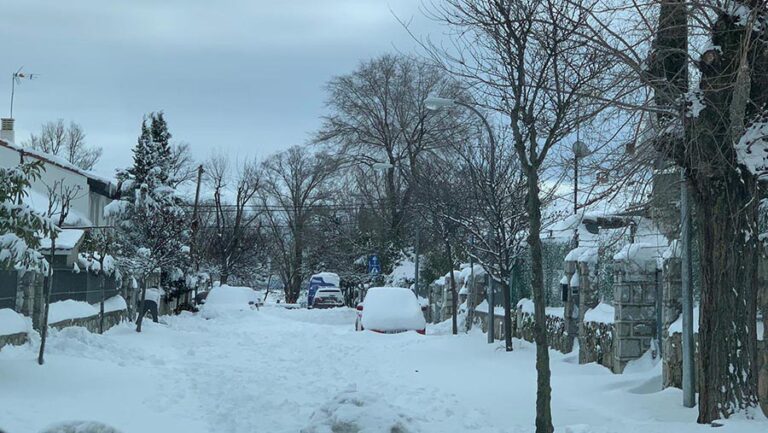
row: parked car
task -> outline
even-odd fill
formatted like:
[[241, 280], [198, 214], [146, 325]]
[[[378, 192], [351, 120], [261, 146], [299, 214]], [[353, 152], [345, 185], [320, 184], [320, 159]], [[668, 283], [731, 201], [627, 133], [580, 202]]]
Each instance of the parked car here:
[[209, 291], [204, 303], [200, 309], [201, 315], [207, 319], [240, 311], [246, 311], [258, 308], [263, 302], [259, 293], [249, 287], [239, 287], [224, 285], [214, 287]]
[[383, 333], [396, 333], [414, 331], [421, 334], [425, 334], [426, 322], [422, 307], [413, 291], [407, 288], [389, 287], [377, 287], [368, 289], [363, 301], [357, 305], [356, 331], [368, 330]]
[[331, 287], [338, 288], [340, 285], [340, 279], [337, 274], [329, 272], [321, 272], [311, 276], [307, 290], [307, 300], [306, 304], [308, 308], [313, 308], [315, 295], [320, 288]]
[[332, 308], [345, 306], [342, 291], [337, 287], [321, 287], [316, 291], [313, 301], [312, 308]]

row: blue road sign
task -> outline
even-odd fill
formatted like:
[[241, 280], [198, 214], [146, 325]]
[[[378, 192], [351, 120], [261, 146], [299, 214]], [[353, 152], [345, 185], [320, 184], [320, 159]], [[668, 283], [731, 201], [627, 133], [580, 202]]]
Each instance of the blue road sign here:
[[379, 259], [377, 255], [370, 255], [368, 261], [368, 273], [376, 275], [381, 273], [381, 267]]

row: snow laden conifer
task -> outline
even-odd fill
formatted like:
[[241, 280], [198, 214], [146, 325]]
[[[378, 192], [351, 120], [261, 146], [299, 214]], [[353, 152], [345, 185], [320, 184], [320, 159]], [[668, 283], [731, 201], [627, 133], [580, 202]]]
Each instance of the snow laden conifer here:
[[[120, 173], [122, 201], [108, 208], [108, 214], [116, 219], [118, 253], [123, 269], [141, 283], [140, 302], [144, 303], [149, 275], [167, 273], [175, 268], [183, 267], [187, 257], [185, 245], [188, 234], [185, 214], [180, 198], [176, 195], [171, 177], [171, 150], [169, 142], [171, 136], [162, 113], [153, 113], [143, 121], [141, 134], [134, 149], [134, 166]], [[142, 315], [137, 319], [137, 332], [141, 332]]]
[[39, 246], [41, 237], [48, 236], [54, 228], [53, 224], [50, 219], [35, 211], [24, 202], [33, 181], [39, 178], [42, 164], [37, 161], [8, 168], [0, 168], [0, 269], [13, 268], [23, 270], [35, 270], [43, 272], [47, 271], [48, 261], [36, 250]]

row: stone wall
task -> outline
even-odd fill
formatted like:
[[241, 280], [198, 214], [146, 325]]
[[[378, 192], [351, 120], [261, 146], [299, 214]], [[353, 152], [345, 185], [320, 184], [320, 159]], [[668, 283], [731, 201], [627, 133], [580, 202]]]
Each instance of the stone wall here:
[[613, 346], [613, 371], [620, 374], [628, 362], [638, 358], [651, 347], [651, 343], [656, 331], [656, 272], [649, 269], [638, 269], [636, 265], [629, 261], [625, 262], [617, 262], [614, 283], [614, 305], [616, 313], [615, 330], [616, 334]]
[[[663, 388], [673, 387], [682, 389], [682, 333], [676, 332], [665, 337], [663, 341], [662, 380]], [[698, 338], [698, 334], [694, 334], [694, 340], [695, 344], [694, 353], [694, 363], [698, 358], [699, 349]], [[694, 387], [698, 384], [694, 381]]]
[[[565, 333], [565, 321], [560, 317], [551, 315], [547, 315], [547, 325], [548, 342], [550, 347], [563, 353], [569, 353], [568, 339]], [[534, 342], [534, 319], [533, 315], [518, 310], [512, 314], [512, 322], [513, 336], [530, 342]], [[495, 337], [498, 341], [504, 339], [503, 315], [494, 315]], [[481, 311], [475, 311], [476, 317], [480, 323], [484, 332], [488, 331], [488, 313]]]
[[6, 335], [0, 335], [0, 349], [6, 345], [16, 345], [16, 346], [25, 344], [28, 340], [28, 336], [26, 332], [17, 333]]
[[582, 322], [582, 332], [579, 336], [579, 364], [595, 362], [613, 371], [613, 366], [614, 358], [613, 354], [614, 336], [615, 329], [613, 324], [594, 322]]
[[[57, 329], [61, 329], [72, 326], [77, 326], [84, 327], [95, 334], [99, 332], [100, 317], [98, 313], [94, 315], [82, 318], [69, 319], [49, 324], [49, 327]], [[104, 329], [105, 331], [127, 319], [127, 310], [119, 310], [117, 311], [108, 312], [104, 314]]]

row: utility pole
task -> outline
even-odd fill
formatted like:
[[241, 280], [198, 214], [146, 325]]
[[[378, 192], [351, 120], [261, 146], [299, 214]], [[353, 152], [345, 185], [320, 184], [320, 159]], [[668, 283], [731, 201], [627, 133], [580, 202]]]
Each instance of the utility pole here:
[[[195, 268], [195, 272], [199, 273], [199, 266], [198, 251], [197, 245], [198, 241], [197, 237], [199, 226], [198, 208], [200, 191], [202, 174], [204, 173], [204, 169], [202, 163], [198, 167], [196, 191], [193, 209], [193, 217], [191, 229], [192, 229], [192, 238], [191, 255]], [[195, 296], [197, 296], [197, 282], [195, 285]]]
[[[474, 315], [475, 293], [475, 288], [476, 286], [474, 276], [474, 256], [470, 253], [470, 282], [467, 300], [467, 316], [465, 326], [465, 331], [468, 332], [471, 330]], [[470, 235], [470, 251], [474, 251], [474, 235]], [[464, 284], [467, 285], [466, 281]]]
[[691, 220], [687, 179], [684, 170], [681, 170], [681, 193], [680, 200], [682, 253], [681, 258], [682, 312], [682, 350], [683, 354], [682, 367], [683, 405], [690, 408], [695, 406], [695, 375], [694, 352], [693, 317], [692, 265], [691, 254]]
[[415, 250], [415, 254], [414, 267], [415, 265], [414, 274], [414, 285], [415, 293], [419, 296], [421, 296], [419, 289], [419, 267], [420, 245], [419, 247], [420, 241], [420, 225], [417, 224], [416, 229]]
[[486, 273], [487, 284], [486, 286], [487, 288], [488, 314], [487, 313], [488, 323], [487, 341], [490, 345], [495, 342], [495, 323], [494, 310], [494, 280], [490, 273]]

